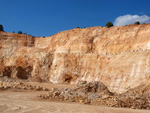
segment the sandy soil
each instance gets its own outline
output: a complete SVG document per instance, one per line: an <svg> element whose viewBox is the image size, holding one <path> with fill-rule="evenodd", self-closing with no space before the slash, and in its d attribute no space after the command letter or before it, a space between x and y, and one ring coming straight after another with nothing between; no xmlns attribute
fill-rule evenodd
<svg viewBox="0 0 150 113"><path fill-rule="evenodd" d="M45 93L44 91L32 91L14 90L7 90L3 91L0 91L0 113L150 113L150 111L148 110L138 110L119 108L115 108L98 106L86 105L74 103L73 103L53 102L48 100L42 100L38 98L38 95ZM66 87L69 85L54 85L41 84L41 86L44 85L43 86L56 87ZM31 84L35 84L37 83L33 83Z"/></svg>

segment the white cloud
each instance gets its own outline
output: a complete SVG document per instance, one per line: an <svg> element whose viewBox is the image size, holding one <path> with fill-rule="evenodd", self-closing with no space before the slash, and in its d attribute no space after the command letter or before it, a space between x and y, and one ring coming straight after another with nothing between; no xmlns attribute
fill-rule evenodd
<svg viewBox="0 0 150 113"><path fill-rule="evenodd" d="M137 15L131 15L127 14L127 15L117 17L114 23L114 26L122 26L130 24L133 24L138 21L141 23L149 23L150 21L150 17L146 15L141 16Z"/></svg>

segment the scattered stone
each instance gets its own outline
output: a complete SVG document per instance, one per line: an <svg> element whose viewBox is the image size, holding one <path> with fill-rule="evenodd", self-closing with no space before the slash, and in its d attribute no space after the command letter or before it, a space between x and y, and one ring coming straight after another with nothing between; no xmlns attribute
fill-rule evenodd
<svg viewBox="0 0 150 113"><path fill-rule="evenodd" d="M115 94L109 91L108 89L103 83L99 82L89 82L89 83L82 81L80 81L77 85L77 86L71 89L67 88L63 88L59 89L60 88L54 88L49 92L46 94L39 97L41 98L53 100L60 101L78 102L83 104L100 105L112 107L120 107L136 109L150 109L150 95L149 97L150 91L150 87L148 85L147 88L146 87L144 91L139 90L139 88L130 90L127 92L123 94ZM149 93L145 93L148 92L149 92ZM142 87L141 89L143 89Z"/></svg>
<svg viewBox="0 0 150 113"><path fill-rule="evenodd" d="M22 82L12 78L4 77L0 77L0 83L1 89L7 89L11 88L16 89L31 90L43 91L47 91L50 89L43 87L37 86L33 86Z"/></svg>

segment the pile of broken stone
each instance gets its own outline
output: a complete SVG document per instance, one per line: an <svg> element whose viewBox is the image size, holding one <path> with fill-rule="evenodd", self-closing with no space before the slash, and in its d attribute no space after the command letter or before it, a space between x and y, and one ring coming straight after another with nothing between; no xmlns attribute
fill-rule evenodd
<svg viewBox="0 0 150 113"><path fill-rule="evenodd" d="M15 89L24 90L28 90L43 91L49 91L49 89L47 88L36 85L34 85L26 84L26 83L21 81L21 80L11 78L5 77L0 77L0 90Z"/></svg>
<svg viewBox="0 0 150 113"><path fill-rule="evenodd" d="M85 104L89 104L94 100L98 98L102 98L105 95L110 95L113 93L109 92L109 91L105 85L100 82L92 82L88 83L85 81L81 81L77 86L71 89L67 88L63 88L59 89L57 88L53 88L51 91L44 95L40 95L41 98L46 99L59 100L63 101L76 102L80 102Z"/></svg>
<svg viewBox="0 0 150 113"><path fill-rule="evenodd" d="M136 109L150 109L150 98L146 97L147 98L140 97L140 95L135 97L134 95L128 95L124 93L125 94L118 94L110 92L106 86L102 83L97 81L87 83L86 81L82 81L78 83L77 86L76 86L72 88L54 88L49 92L45 94L40 95L40 98L45 99L49 99L53 101L58 101L73 102L77 102L85 104L97 105L113 107L124 107Z"/></svg>

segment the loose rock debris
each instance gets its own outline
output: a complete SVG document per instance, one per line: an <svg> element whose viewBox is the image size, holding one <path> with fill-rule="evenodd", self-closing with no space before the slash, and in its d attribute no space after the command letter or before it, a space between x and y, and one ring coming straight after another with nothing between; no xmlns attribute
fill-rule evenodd
<svg viewBox="0 0 150 113"><path fill-rule="evenodd" d="M22 82L21 80L9 78L7 77L1 77L0 80L0 90L15 89L29 90L42 91L49 91L49 89L47 88L36 85L30 85Z"/></svg>
<svg viewBox="0 0 150 113"><path fill-rule="evenodd" d="M142 97L140 91L136 92L136 95L133 95L133 91L134 93L137 89L137 88L129 90L128 92L122 94L118 94L110 92L106 86L103 83L99 82L90 82L88 83L84 81L80 81L79 84L71 89L72 88L54 88L49 92L45 94L40 95L40 98L44 99L48 99L56 101L75 102L86 104L97 105L113 107L120 107L138 109L150 109L150 96L147 94L143 93ZM150 90L150 85L145 88L148 89L147 87L149 87L149 92ZM140 88L143 89L144 91L144 88Z"/></svg>

